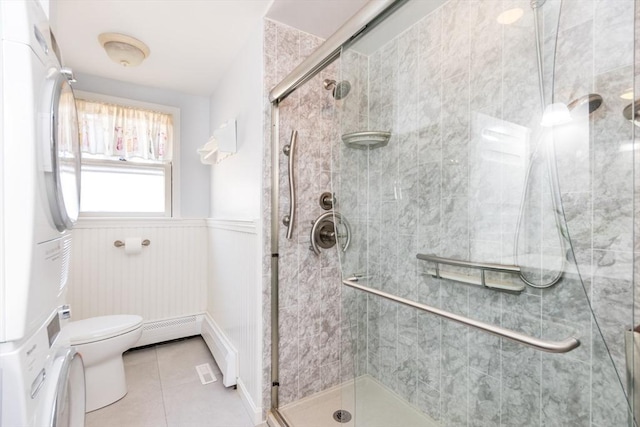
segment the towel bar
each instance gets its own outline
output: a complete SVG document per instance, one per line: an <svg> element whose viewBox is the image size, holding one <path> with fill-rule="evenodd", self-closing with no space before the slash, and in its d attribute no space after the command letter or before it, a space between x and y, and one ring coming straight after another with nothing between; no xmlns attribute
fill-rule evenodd
<svg viewBox="0 0 640 427"><path fill-rule="evenodd" d="M482 322L407 299L355 283L359 280L356 276L342 281L344 285L411 307L466 325L488 333L514 341L539 350L551 353L566 353L580 346L580 341L576 338L572 337L559 341L548 341L533 337L514 331Z"/></svg>
<svg viewBox="0 0 640 427"><path fill-rule="evenodd" d="M118 248L126 246L124 242L120 240L116 240L115 242L114 240L114 246ZM150 241L149 239L145 239L141 242L142 246L148 246L150 245Z"/></svg>

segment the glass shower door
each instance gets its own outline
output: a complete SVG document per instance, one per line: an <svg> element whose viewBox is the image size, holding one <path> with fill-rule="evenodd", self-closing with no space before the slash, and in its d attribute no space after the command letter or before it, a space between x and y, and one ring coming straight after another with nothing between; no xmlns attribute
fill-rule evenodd
<svg viewBox="0 0 640 427"><path fill-rule="evenodd" d="M384 22L343 50L341 58L342 79L350 82L351 93L339 102L341 140L336 142L333 181L339 211L350 221L352 234L350 248L341 255L343 302L354 365L355 426L372 427L443 425L512 426L629 426L624 335L633 325L633 127L621 114L626 102L619 95L633 85L633 0L568 2L428 0L408 2ZM450 318L447 313L566 348L535 348ZM576 348L568 344L574 338L580 341ZM412 301L429 309L411 307Z"/></svg>

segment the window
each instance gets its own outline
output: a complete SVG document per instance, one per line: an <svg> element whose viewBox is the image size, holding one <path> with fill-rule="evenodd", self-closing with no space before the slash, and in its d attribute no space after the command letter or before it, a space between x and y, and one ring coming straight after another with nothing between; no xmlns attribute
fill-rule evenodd
<svg viewBox="0 0 640 427"><path fill-rule="evenodd" d="M132 216L144 215L155 216L163 216L171 211L170 197L167 193L171 187L171 171L170 164L154 165L126 164L118 164L114 162L107 162L84 160L82 166L81 211L87 213L109 213L121 215L128 214Z"/></svg>
<svg viewBox="0 0 640 427"><path fill-rule="evenodd" d="M176 174L176 135L179 131L175 124L180 112L173 108L78 92L76 104L78 112L79 129L82 148L82 159L81 216L176 216L175 202Z"/></svg>

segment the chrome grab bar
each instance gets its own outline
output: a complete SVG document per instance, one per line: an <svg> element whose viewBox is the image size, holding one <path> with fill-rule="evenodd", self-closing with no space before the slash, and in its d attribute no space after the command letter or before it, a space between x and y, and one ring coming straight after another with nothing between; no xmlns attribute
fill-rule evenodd
<svg viewBox="0 0 640 427"><path fill-rule="evenodd" d="M295 221L296 201L294 165L295 150L298 132L293 129L291 136L290 143L283 147L283 153L289 157L288 166L289 189L290 201L289 214L285 215L283 219L283 223L287 228L286 238L290 240L292 238L293 226Z"/></svg>
<svg viewBox="0 0 640 427"><path fill-rule="evenodd" d="M548 341L529 336L524 334L462 316L420 303L355 283L359 280L356 276L342 281L344 285L411 307L472 327L497 336L502 337L539 350L551 353L566 353L580 346L580 341L576 338L572 337L561 341Z"/></svg>

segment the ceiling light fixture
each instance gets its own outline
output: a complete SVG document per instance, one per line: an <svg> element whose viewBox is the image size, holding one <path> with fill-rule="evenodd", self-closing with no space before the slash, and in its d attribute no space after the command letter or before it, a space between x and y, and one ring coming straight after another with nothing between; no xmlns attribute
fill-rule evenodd
<svg viewBox="0 0 640 427"><path fill-rule="evenodd" d="M148 46L139 40L132 37L116 33L103 33L99 35L98 39L108 55L113 61L125 67L136 66L140 65L145 58L149 56L150 52Z"/></svg>

